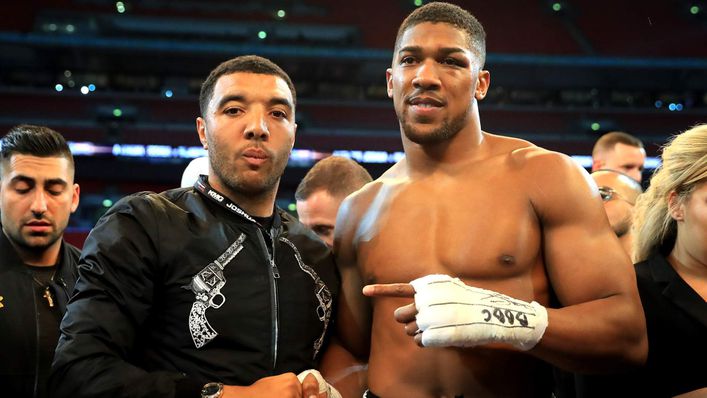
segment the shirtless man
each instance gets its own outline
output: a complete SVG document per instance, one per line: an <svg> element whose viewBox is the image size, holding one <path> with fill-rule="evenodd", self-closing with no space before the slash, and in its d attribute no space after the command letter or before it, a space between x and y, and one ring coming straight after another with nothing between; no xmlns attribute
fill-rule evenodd
<svg viewBox="0 0 707 398"><path fill-rule="evenodd" d="M481 131L477 102L485 97L491 80L484 68L485 33L476 19L458 6L432 2L412 12L399 29L391 68L387 70L387 88L398 116L406 158L343 202L336 222L335 250L343 281L337 329L343 345L368 365L368 397L550 397L548 363L573 371L605 370L643 362L647 355L645 323L630 261L607 223L597 190L585 172L566 156L539 148L527 142Z"/></svg>

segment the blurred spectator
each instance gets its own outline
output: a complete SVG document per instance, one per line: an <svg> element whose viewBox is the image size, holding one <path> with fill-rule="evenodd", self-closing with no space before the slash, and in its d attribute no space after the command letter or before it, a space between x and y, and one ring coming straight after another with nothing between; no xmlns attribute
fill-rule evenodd
<svg viewBox="0 0 707 398"><path fill-rule="evenodd" d="M645 193L639 196L635 209L633 254L639 290L646 318L649 342L649 354L645 366L635 372L613 376L577 376L577 397L670 397L707 387L707 373L700 360L707 357L707 257L707 123L695 127L675 137L663 150L661 166L656 170ZM690 396L704 396L705 390Z"/></svg>
<svg viewBox="0 0 707 398"><path fill-rule="evenodd" d="M340 205L344 198L367 183L372 181L372 177L363 167L353 160L343 157L331 156L316 163L305 176L298 186L295 194L298 217L303 224L310 228L329 246L333 247L333 234L337 213Z"/></svg>
<svg viewBox="0 0 707 398"><path fill-rule="evenodd" d="M592 171L603 169L615 170L624 173L640 183L642 179L642 174L646 157L646 153L641 140L631 135L624 132L609 132L600 137L594 145L592 153Z"/></svg>
<svg viewBox="0 0 707 398"><path fill-rule="evenodd" d="M631 255L632 239L631 227L634 207L637 197L642 193L642 189L639 183L623 173L612 170L598 170L591 174L598 187L609 222L616 235L619 239L627 254Z"/></svg>

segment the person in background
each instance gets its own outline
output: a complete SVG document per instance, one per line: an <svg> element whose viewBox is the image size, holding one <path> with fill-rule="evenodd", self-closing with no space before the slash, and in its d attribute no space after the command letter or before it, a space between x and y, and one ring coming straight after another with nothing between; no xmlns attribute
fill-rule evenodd
<svg viewBox="0 0 707 398"><path fill-rule="evenodd" d="M642 181L642 175L646 158L646 153L643 144L641 140L627 133L615 131L607 133L601 136L596 142L592 151L592 171L607 169L621 172L629 176L639 183Z"/></svg>
<svg viewBox="0 0 707 398"><path fill-rule="evenodd" d="M646 318L649 346L647 362L640 370L616 376L577 375L577 397L671 397L692 392L690 396L707 396L707 373L700 359L707 357L707 254L707 124L702 124L674 137L662 150L662 165L653 173L648 190L637 199L633 224L634 235L633 250L638 286Z"/></svg>
<svg viewBox="0 0 707 398"><path fill-rule="evenodd" d="M372 178L366 169L353 160L337 156L330 156L314 164L299 184L295 193L297 211L300 222L313 230L327 245L332 246L336 216L340 205L346 196L359 189L367 183L372 181Z"/></svg>
<svg viewBox="0 0 707 398"><path fill-rule="evenodd" d="M551 364L568 370L621 368L642 363L648 353L645 325L631 263L609 226L596 188L586 171L566 155L545 150L522 140L482 131L478 105L490 86L490 74L485 68L485 34L482 26L469 12L448 3L432 2L414 10L398 29L391 67L386 71L387 91L398 117L405 157L374 181L343 201L336 222L334 251L343 282L336 329L342 345L363 362L368 361L368 397L398 398L467 397L549 397L552 389ZM325 375L337 371L334 361L321 365Z"/></svg>
<svg viewBox="0 0 707 398"><path fill-rule="evenodd" d="M275 205L276 192L294 144L296 91L288 75L272 61L256 56L239 56L217 66L203 83L200 96L201 116L196 119L196 130L209 158L208 175L201 176L193 187L173 189L161 193L143 192L119 200L98 222L84 245L75 293L63 318L50 384L55 397L176 397L229 398L258 397L335 397L335 393L315 370L328 341L340 283L329 248L310 230Z"/></svg>
<svg viewBox="0 0 707 398"><path fill-rule="evenodd" d="M634 206L637 198L642 192L640 184L627 175L613 170L600 170L590 173L598 187L609 223L614 231L626 253L630 256L632 248L632 236L631 229Z"/></svg>
<svg viewBox="0 0 707 398"><path fill-rule="evenodd" d="M62 239L71 215L78 208L80 188L74 181L74 161L68 145L60 133L44 126L20 125L10 129L0 142L0 215L2 231L0 235L0 350L2 357L0 364L0 394L9 397L47 397L48 393L46 384L59 334L59 324L77 277L76 267L80 251Z"/></svg>

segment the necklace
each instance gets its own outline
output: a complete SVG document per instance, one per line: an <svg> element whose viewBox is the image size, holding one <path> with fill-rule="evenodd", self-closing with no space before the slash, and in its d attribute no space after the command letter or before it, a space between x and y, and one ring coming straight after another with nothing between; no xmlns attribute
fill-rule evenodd
<svg viewBox="0 0 707 398"><path fill-rule="evenodd" d="M56 268L54 268L48 281L44 283L37 278L35 274L39 272L35 269L31 270L32 274L31 273L32 278L43 291L42 295L41 297L45 299L49 307L52 308L54 307L54 298L51 292L50 284L54 279L56 272Z"/></svg>

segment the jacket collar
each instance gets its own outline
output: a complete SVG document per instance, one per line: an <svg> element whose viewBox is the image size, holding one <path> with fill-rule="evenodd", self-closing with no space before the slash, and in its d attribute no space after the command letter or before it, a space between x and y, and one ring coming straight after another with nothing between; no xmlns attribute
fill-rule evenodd
<svg viewBox="0 0 707 398"><path fill-rule="evenodd" d="M207 202L211 202L216 204L220 207L228 212L236 215L240 218L247 220L252 223L262 227L253 216L249 214L236 203L231 201L226 195L213 188L208 182L208 175L201 175L198 180L194 183L194 189L196 189ZM279 230L281 225L281 218L279 214L279 209L274 202L273 205L273 221L271 227L272 230Z"/></svg>
<svg viewBox="0 0 707 398"><path fill-rule="evenodd" d="M665 298L672 302L702 324L707 327L707 302L684 281L674 269L663 255L656 254L647 261L650 272L653 279L656 283L663 287L662 294Z"/></svg>
<svg viewBox="0 0 707 398"><path fill-rule="evenodd" d="M23 263L19 257L17 253L2 229L0 224L0 252L3 258L0 262L0 268L11 269L18 268L22 267Z"/></svg>

